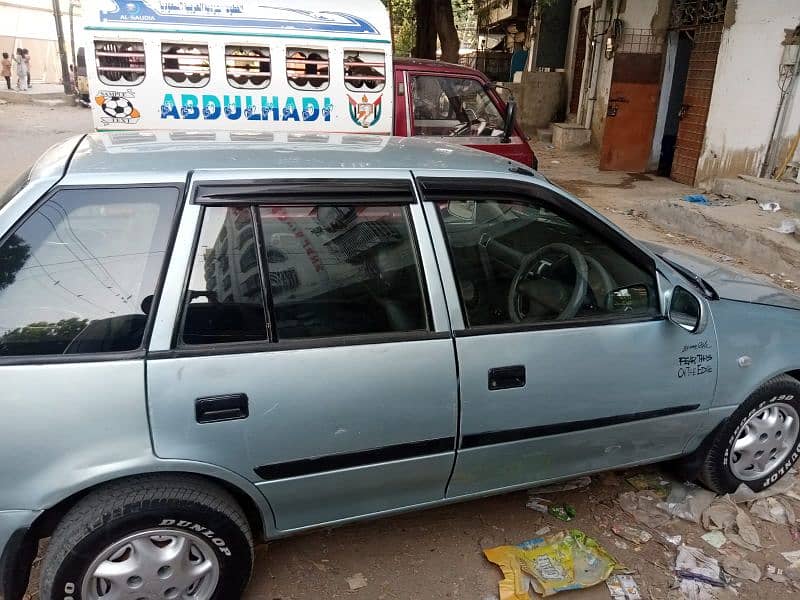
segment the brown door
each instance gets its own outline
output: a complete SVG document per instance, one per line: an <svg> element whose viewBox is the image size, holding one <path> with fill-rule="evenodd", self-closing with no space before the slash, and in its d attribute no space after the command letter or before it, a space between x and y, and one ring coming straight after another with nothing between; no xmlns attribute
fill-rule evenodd
<svg viewBox="0 0 800 600"><path fill-rule="evenodd" d="M659 96L662 65L662 54L637 53L618 53L615 57L605 126L601 149L600 166L601 170L615 170L631 172L644 172L647 168L652 145Z"/></svg>
<svg viewBox="0 0 800 600"><path fill-rule="evenodd" d="M720 24L699 26L694 32L694 41L690 57L684 97L679 115L680 120L671 172L671 179L687 185L694 185L698 162L702 149L704 138L723 26Z"/></svg>
<svg viewBox="0 0 800 600"><path fill-rule="evenodd" d="M578 17L578 30L575 47L575 54L569 111L573 114L578 112L580 96L583 85L583 76L586 54L586 45L588 34L588 27L590 12L590 6L580 9Z"/></svg>

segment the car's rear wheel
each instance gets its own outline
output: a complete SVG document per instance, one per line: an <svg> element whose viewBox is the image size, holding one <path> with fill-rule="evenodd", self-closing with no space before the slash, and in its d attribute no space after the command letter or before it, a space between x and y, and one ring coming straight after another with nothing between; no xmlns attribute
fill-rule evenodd
<svg viewBox="0 0 800 600"><path fill-rule="evenodd" d="M224 490L201 479L189 476L143 476L112 484L89 494L66 515L52 536L42 568L40 589L43 600L113 600L127 598L134 600L168 600L190 598L194 600L225 600L240 597L251 573L253 557L252 538L246 518L233 498Z"/></svg>
<svg viewBox="0 0 800 600"><path fill-rule="evenodd" d="M708 487L720 493L732 492L743 482L756 492L765 489L780 479L800 457L800 382L787 374L773 378L764 384L751 395L715 433L701 468L701 478Z"/></svg>

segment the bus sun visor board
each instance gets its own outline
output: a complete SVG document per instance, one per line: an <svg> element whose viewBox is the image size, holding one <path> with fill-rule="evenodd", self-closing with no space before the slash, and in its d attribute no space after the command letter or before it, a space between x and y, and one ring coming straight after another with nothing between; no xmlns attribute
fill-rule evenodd
<svg viewBox="0 0 800 600"><path fill-rule="evenodd" d="M191 130L229 130L340 133L391 133L393 112L392 51L388 11L380 0L351 0L339 9L328 0L264 0L260 2L220 0L206 2L157 0L85 0L82 4L82 29L77 44L85 49L94 123L97 130L142 130L146 129Z"/></svg>

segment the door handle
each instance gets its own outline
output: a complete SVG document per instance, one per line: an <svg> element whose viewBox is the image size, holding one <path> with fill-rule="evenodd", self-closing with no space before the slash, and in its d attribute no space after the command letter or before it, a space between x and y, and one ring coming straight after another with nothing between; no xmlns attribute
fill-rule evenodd
<svg viewBox="0 0 800 600"><path fill-rule="evenodd" d="M216 396L199 398L195 400L195 406L196 422L202 424L233 420L244 419L249 416L249 402L246 394L229 394Z"/></svg>
<svg viewBox="0 0 800 600"><path fill-rule="evenodd" d="M491 391L524 387L526 384L526 374L524 365L519 365L515 366L509 366L489 369L488 378L488 388Z"/></svg>

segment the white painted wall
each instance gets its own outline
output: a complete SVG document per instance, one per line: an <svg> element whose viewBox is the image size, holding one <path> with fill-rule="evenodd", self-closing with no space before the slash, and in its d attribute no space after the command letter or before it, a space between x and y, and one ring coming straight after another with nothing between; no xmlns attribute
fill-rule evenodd
<svg viewBox="0 0 800 600"><path fill-rule="evenodd" d="M735 23L723 32L703 150L699 163L697 181L699 185L710 186L717 177L735 176L741 173L757 175L763 162L779 100L778 67L783 49L784 29L794 29L800 22L800 3L796 0L738 0L736 4ZM800 88L794 95L783 136L784 139L794 136L800 127Z"/></svg>

